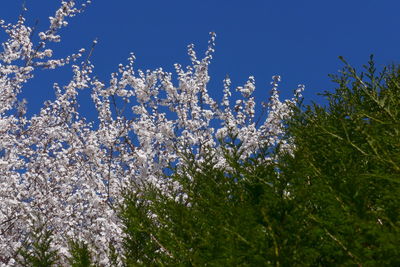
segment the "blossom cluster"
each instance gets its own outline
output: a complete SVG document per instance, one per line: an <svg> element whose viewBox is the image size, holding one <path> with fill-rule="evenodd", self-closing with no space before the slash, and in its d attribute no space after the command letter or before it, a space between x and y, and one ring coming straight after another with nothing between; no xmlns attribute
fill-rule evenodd
<svg viewBox="0 0 400 267"><path fill-rule="evenodd" d="M107 254L111 242L120 252L123 233L117 211L118 205L121 201L121 190L144 183L151 183L167 191L170 186L164 173L171 165L178 166L184 164L183 155L190 152L199 161L205 160L205 155L212 150L219 165L224 167L224 139L234 136L241 142L240 155L244 160L261 147L272 147L279 143L284 130L282 120L290 115L293 106L304 88L299 86L293 99L280 102L278 91L279 76L273 76L271 99L264 107L268 114L261 121L256 119L256 102L253 95L256 80L251 76L244 85L235 89L242 97L232 104L232 91L230 78L224 79L223 100L218 102L211 97L207 89L209 78L208 69L215 47L215 36L212 32L208 48L203 59L198 58L192 44L187 48L192 65L185 67L175 63L176 77L160 68L152 71L134 70L135 57L132 53L126 65L120 64L107 83L101 81L93 74L94 68L90 61L79 61L85 50L81 48L77 53L61 59L54 59L52 50L45 47L48 43L62 41L57 30L68 25L67 20L84 10L90 0L77 7L76 1L62 1L61 6L50 20L48 30L38 33L39 43L33 41L33 29L25 24L25 19L22 15L14 25L0 20L0 25L9 38L2 45L3 49L0 53L0 266L9 266L15 262L16 252L29 237L29 231L43 223L54 232L53 245L64 261L69 256L68 239L82 240L94 246L97 263L106 266L108 262ZM23 86L32 78L35 68L51 69L60 67L72 63L73 76L65 86L54 83L56 98L51 101L46 101L38 114L28 116L24 101L19 98ZM78 95L80 90L90 90L93 103L98 113L97 121L89 122L78 110Z"/></svg>

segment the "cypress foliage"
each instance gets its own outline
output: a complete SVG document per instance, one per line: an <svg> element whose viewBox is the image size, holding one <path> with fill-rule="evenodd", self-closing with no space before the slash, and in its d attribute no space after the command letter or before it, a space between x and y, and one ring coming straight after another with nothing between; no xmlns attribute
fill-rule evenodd
<svg viewBox="0 0 400 267"><path fill-rule="evenodd" d="M39 223L30 233L30 235L27 241L23 243L23 244L18 251L18 256L17 254L16 260L19 266L36 267L46 267L55 266L59 258L58 253L51 245L52 239L52 230L47 229L46 223Z"/></svg>
<svg viewBox="0 0 400 267"><path fill-rule="evenodd" d="M253 266L278 265L285 256L281 251L288 242L286 238L297 220L291 204L284 189L286 182L278 177L273 165L261 161L265 155L260 155L247 161L241 161L238 153L240 145L236 145L232 142L233 151L225 154L228 164L226 168L216 168L212 155L201 164L187 157L188 163L184 169L174 173L170 178L182 185L173 195L165 195L150 185L146 190L127 195L122 215L125 220L127 238L125 247L127 267L142 264L197 266L209 265L216 266L229 266L246 265Z"/></svg>
<svg viewBox="0 0 400 267"><path fill-rule="evenodd" d="M315 104L299 107L292 118L287 123L287 139L293 141L294 149L290 154L275 153L278 160L274 163L262 161L268 153L260 151L256 156L245 161L239 159L239 145L232 141L233 152L226 153L228 166L223 169L215 167L212 155L200 164L188 157L187 167L169 177L182 185L175 195L165 196L156 189L151 187L128 198L125 208L131 212L129 216L124 216L130 224L126 231L131 238L126 244L128 254L135 250L134 262L161 265L190 265L307 266L374 266L378 265L393 266L400 265L399 258L400 236L399 232L400 196L400 70L394 65L377 74L372 57L364 73L358 74L347 62L340 75L332 77L339 87L332 93L324 93L329 103L324 107Z"/></svg>
<svg viewBox="0 0 400 267"><path fill-rule="evenodd" d="M306 234L301 234L304 243L301 249L303 257L312 265L333 266L333 265L396 266L400 265L400 235L399 231L400 199L400 72L398 67L392 66L377 74L372 57L369 64L365 66L365 72L360 74L346 62L341 74L331 76L338 86L335 92L323 94L328 98L328 107L322 107L315 104L297 112L288 125L288 135L294 138L296 149L293 156L287 155L280 160L281 173L289 182L292 201L304 212L303 217Z"/></svg>
<svg viewBox="0 0 400 267"><path fill-rule="evenodd" d="M89 246L85 242L81 241L70 240L69 245L69 251L71 255L71 256L68 260L71 267L86 267L95 266L93 265L92 264L92 258Z"/></svg>

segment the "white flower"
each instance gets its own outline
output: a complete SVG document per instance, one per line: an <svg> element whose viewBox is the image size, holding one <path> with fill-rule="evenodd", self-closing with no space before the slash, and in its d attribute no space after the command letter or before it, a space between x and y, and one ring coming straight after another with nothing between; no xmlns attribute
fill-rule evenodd
<svg viewBox="0 0 400 267"><path fill-rule="evenodd" d="M268 107L269 113L259 128L254 121L256 102L252 95L256 88L254 77L250 76L245 85L237 87L238 95L232 96L230 78L223 80L223 97L220 103L209 95L207 88L209 80L208 69L214 50L215 34L211 33L209 46L202 60L197 56L193 45L188 46L188 53L192 64L185 68L178 64L174 65L177 77L161 69L142 71L133 69L135 57L130 55L127 66L120 64L108 83L98 80L94 72L94 66L87 60L79 61L84 49L62 59L53 59L53 50L44 48L48 43L62 41L57 30L68 25L66 20L81 12L86 5L77 8L74 1L63 1L61 6L50 19L50 25L47 30L39 33L40 43L32 43L32 28L25 26L25 20L21 17L15 25L0 23L2 28L10 37L3 44L0 57L0 225L9 230L0 236L0 255L11 258L26 236L27 227L32 227L37 219L44 221L54 230L54 247L58 248L64 265L68 256L68 237L77 237L96 246L95 255L103 265L107 265L108 242L112 240L118 250L122 249L122 225L110 203L121 203L121 189L132 181L152 183L170 197L171 191L180 189L179 183L168 184L162 177L165 170L171 164L179 167L186 163L181 156L183 152L193 153L196 160L203 162L209 149L215 153L216 166L227 167L223 155L225 142L232 133L242 142L241 153L243 159L250 156L262 146L272 146L282 142L280 137L285 132L281 120L291 115L291 108L305 88L299 85L292 100L280 101L278 87L280 76L273 76L271 98ZM63 86L54 83L55 99L46 101L37 115L27 117L19 95L37 68L51 69L66 65L74 61L71 80ZM90 90L98 121L92 123L82 117L78 109L78 96L81 89ZM284 149L292 149L291 144L285 144ZM21 59L26 65L20 66Z"/></svg>

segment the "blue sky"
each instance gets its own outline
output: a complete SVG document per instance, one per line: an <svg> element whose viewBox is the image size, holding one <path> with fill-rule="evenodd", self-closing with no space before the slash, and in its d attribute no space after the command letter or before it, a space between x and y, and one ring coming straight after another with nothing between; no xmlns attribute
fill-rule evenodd
<svg viewBox="0 0 400 267"><path fill-rule="evenodd" d="M290 97L298 83L306 84L305 101L322 101L315 93L333 89L334 85L327 75L338 71L342 65L337 56L343 56L354 66L359 68L367 62L370 54L374 54L378 66L400 62L400 21L399 16L400 0L342 0L328 1L306 0L300 1L240 0L205 0L197 1L169 0L138 1L130 0L93 0L88 9L82 14L70 20L70 26L62 31L63 44L54 46L57 55L64 55L77 51L80 47L89 48L93 39L98 38L99 42L91 59L96 68L96 72L101 79L108 80L110 73L116 70L119 63L125 63L130 52L134 52L137 58L137 68L150 69L161 67L166 70L173 71L173 63L180 63L184 65L189 63L186 48L188 44L194 43L199 54L203 53L207 45L210 30L217 33L216 48L213 62L210 68L211 81L209 89L212 95L220 96L222 89L222 80L228 74L231 78L234 86L242 85L250 74L256 77L257 91L256 95L259 101L268 99L271 75L282 75L281 92L282 97ZM29 83L23 95L28 99L30 111L36 113L44 99L53 98L54 93L50 85L54 82L64 83L70 76L70 68L66 66L65 70L36 73L36 79ZM28 21L33 22L38 18L40 30L48 25L48 18L59 5L59 1L51 0L34 1L26 0ZM22 0L2 0L0 18L14 22L20 12ZM0 34L0 41L5 39L5 34ZM83 109L91 104L83 102Z"/></svg>

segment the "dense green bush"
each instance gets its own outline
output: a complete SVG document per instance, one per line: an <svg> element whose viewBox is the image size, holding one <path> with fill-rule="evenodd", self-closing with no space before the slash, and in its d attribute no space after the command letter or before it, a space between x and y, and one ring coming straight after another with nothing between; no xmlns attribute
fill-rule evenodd
<svg viewBox="0 0 400 267"><path fill-rule="evenodd" d="M393 66L377 74L372 58L364 73L359 74L347 63L340 76L331 76L338 86L335 92L323 94L329 99L327 107L313 105L299 111L288 124L288 136L294 137L296 149L293 156L288 155L280 160L281 173L290 183L291 198L304 213L303 218L309 236L299 236L307 243L300 250L309 250L306 263L316 265L353 265L374 266L378 265L395 266L400 265L400 235L399 231L400 195L400 72L398 67Z"/></svg>
<svg viewBox="0 0 400 267"><path fill-rule="evenodd" d="M19 250L16 258L16 262L19 266L34 267L53 266L57 263L58 259L58 251L51 246L52 241L52 237L53 231L48 229L46 223L38 221L35 228L30 232L30 235L27 240L25 240Z"/></svg>
<svg viewBox="0 0 400 267"><path fill-rule="evenodd" d="M125 219L127 237L126 244L128 263L132 260L141 262L147 265L155 263L171 265L181 264L198 266L207 265L232 266L244 264L259 266L269 262L275 262L279 254L277 239L270 230L276 223L277 214L287 209L285 200L281 197L285 192L278 192L273 184L279 183L272 165L254 163L254 161L238 164L238 154L234 153L228 157L232 170L215 168L211 157L202 164L198 164L193 160L180 174L176 173L170 177L181 184L181 188L173 196L166 196L154 188L149 188L145 191L137 191L126 197L126 205L122 214Z"/></svg>
<svg viewBox="0 0 400 267"><path fill-rule="evenodd" d="M128 197L125 212L129 237L126 241L127 250L137 254L130 259L145 263L196 265L242 265L259 266L264 265L289 266L318 265L323 266L354 265L373 266L378 264L395 266L400 264L400 241L399 226L400 204L400 70L396 67L390 67L378 75L371 59L365 73L358 74L347 63L340 76L331 76L338 86L334 93L325 92L328 102L326 107L312 105L299 107L291 120L287 121L287 138L294 141L295 150L291 153L277 155L279 160L273 164L258 161L266 156L262 152L254 158L242 163L237 152L226 154L230 166L225 169L214 168L212 157L199 165L194 162L179 174L175 174L171 177L183 186L176 196L166 197L153 188ZM187 199L178 202L173 200L187 194ZM150 213L156 220L148 219Z"/></svg>

